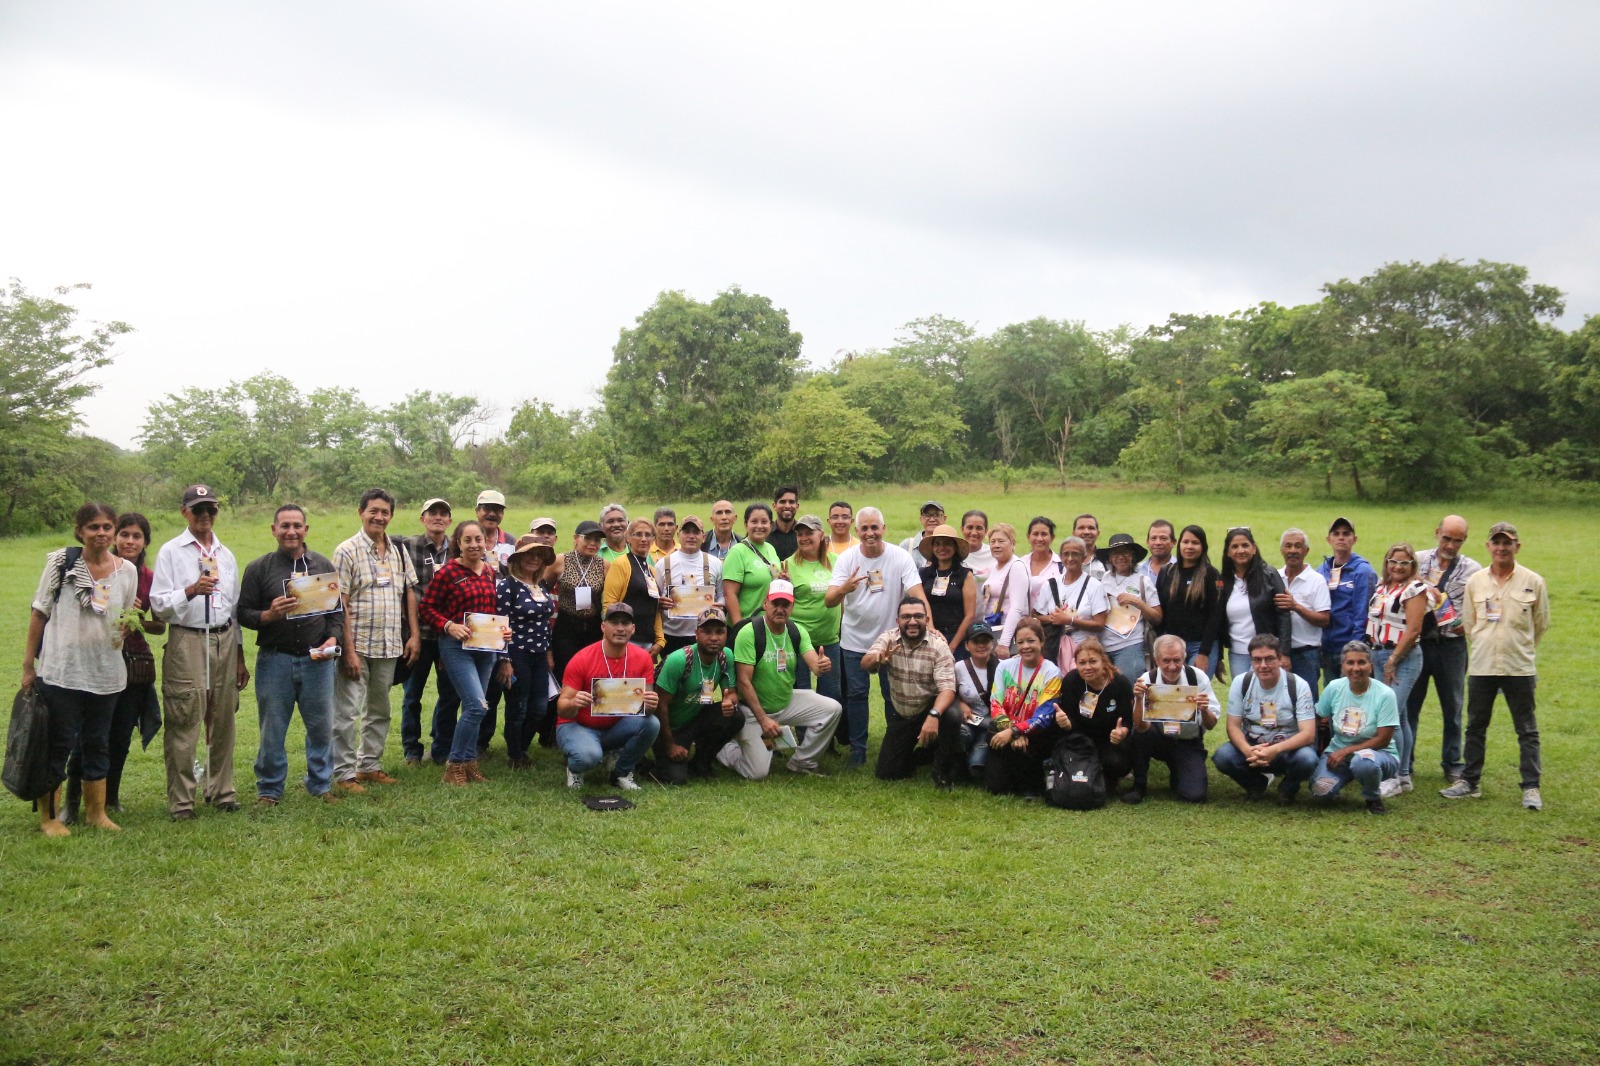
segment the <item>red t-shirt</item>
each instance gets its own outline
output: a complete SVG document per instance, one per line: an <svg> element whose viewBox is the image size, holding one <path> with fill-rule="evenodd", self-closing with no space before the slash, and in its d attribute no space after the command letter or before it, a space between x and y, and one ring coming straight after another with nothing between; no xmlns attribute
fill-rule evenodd
<svg viewBox="0 0 1600 1066"><path fill-rule="evenodd" d="M654 678L654 667L650 653L630 643L621 658L606 658L602 640L584 648L569 661L563 679L564 685L580 692L589 692L594 679L617 678L643 678L645 691L652 689ZM616 718L610 716L592 717L585 708L574 717L565 712L558 712L558 724L576 722L592 729L605 730L615 724Z"/></svg>

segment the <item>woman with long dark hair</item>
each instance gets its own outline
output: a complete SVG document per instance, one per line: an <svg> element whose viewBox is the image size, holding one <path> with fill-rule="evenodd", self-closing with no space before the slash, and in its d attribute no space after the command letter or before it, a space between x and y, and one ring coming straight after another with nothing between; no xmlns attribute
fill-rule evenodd
<svg viewBox="0 0 1600 1066"><path fill-rule="evenodd" d="M1209 559L1209 546L1205 530L1197 525L1186 525L1180 533L1174 558L1158 574L1156 584L1162 611L1161 633L1179 636L1185 641L1187 661L1193 665L1208 647L1203 647L1205 631L1216 603L1221 576Z"/></svg>
<svg viewBox="0 0 1600 1066"><path fill-rule="evenodd" d="M730 628L762 611L770 583L780 572L780 560L778 552L768 541L773 522L772 508L763 503L752 503L746 507L744 514L745 538L728 553L723 566L724 599Z"/></svg>
<svg viewBox="0 0 1600 1066"><path fill-rule="evenodd" d="M1247 645L1252 637L1262 633L1277 636L1282 647L1292 647L1291 613L1278 607L1274 597L1286 591L1281 575L1265 562L1248 526L1228 529L1224 547L1226 560L1217 597L1205 634L1206 650L1219 643L1227 647L1230 675L1249 670ZM1202 654L1194 661L1197 668L1206 669L1209 665L1208 655Z"/></svg>

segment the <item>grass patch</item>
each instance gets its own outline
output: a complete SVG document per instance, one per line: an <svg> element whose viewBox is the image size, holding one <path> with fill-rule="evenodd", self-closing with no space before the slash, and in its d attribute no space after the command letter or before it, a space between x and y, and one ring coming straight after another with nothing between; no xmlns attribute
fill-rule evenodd
<svg viewBox="0 0 1600 1066"><path fill-rule="evenodd" d="M1330 809L1246 807L1233 784L1212 773L1212 803L1196 809L1171 800L1158 767L1147 803L1078 815L966 789L939 796L923 778L889 786L860 774L747 783L727 777L675 792L648 786L631 813L590 813L565 792L555 755L539 751L530 773L512 775L496 743L488 785L446 792L437 769L401 770L395 734L388 765L402 783L326 808L291 787L281 808L170 824L165 817L159 743L129 759L120 836L82 830L63 843L42 840L22 803L1 806L0 1063L135 1062L349 1063L391 1060L452 1062L1231 1063L1351 1062L1582 1063L1600 1059L1599 787L1586 771L1600 755L1588 714L1593 658L1583 639L1600 621L1600 583L1581 551L1600 507L1468 506L1476 544L1493 521L1510 517L1524 533L1524 561L1549 579L1556 625L1539 658L1547 810L1535 816L1517 807L1516 744L1503 709L1491 729L1483 801L1438 800L1437 710L1424 712L1418 790L1374 820L1351 795ZM875 492L896 537L909 533L924 499L984 507L994 521L1095 511L1105 532L1142 532L1151 517L1253 527L1265 542L1293 523L1320 535L1335 512L1353 518L1369 559L1400 538L1426 543L1442 508L1432 505L1333 506L1306 494L1174 495L1127 489L1015 490L946 485ZM53 537L11 540L0 573L9 603L0 642L20 648L26 605ZM221 534L244 562L269 549L268 518L222 521ZM236 778L248 800L257 733L252 691L240 710ZM326 554L357 525L352 513L313 515L312 545ZM550 510L567 531L587 510L517 507L508 529ZM291 731L291 782L301 773L298 726ZM172 516L158 516L158 540L177 530Z"/></svg>

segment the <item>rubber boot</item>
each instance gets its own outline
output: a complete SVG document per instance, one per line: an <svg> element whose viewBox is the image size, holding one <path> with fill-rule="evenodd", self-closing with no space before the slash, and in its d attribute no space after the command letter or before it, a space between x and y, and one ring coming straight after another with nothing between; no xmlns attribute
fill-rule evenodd
<svg viewBox="0 0 1600 1066"><path fill-rule="evenodd" d="M69 826L79 821L80 805L82 790L82 783L81 778L75 775L69 775L67 782L65 805L59 810L59 819L61 824Z"/></svg>
<svg viewBox="0 0 1600 1066"><path fill-rule="evenodd" d="M88 825L107 830L120 831L121 827L112 821L107 815L105 807L106 789L105 779L95 781L84 781L82 785L83 793L86 803L85 820Z"/></svg>
<svg viewBox="0 0 1600 1066"><path fill-rule="evenodd" d="M66 837L71 835L71 830L59 820L57 804L59 789L59 785L35 801L40 815L40 831L48 837Z"/></svg>
<svg viewBox="0 0 1600 1066"><path fill-rule="evenodd" d="M122 808L120 802L120 786L124 766L115 764L115 760L108 773L106 780L106 809L108 813L122 813Z"/></svg>

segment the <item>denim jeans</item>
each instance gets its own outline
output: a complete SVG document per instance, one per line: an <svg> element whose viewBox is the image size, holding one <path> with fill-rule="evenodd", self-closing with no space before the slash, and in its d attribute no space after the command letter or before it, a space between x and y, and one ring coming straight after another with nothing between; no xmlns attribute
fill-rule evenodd
<svg viewBox="0 0 1600 1066"><path fill-rule="evenodd" d="M1411 773L1412 761L1415 745L1417 720L1409 716L1407 710L1410 690L1421 671L1423 657L1419 648L1414 646L1398 664L1394 683L1390 686L1393 690L1401 723L1395 734L1399 757L1400 775ZM1373 678L1382 681L1385 665L1393 656L1393 649L1375 648L1371 655Z"/></svg>
<svg viewBox="0 0 1600 1066"><path fill-rule="evenodd" d="M1266 773L1278 774L1282 779L1278 786L1279 793L1286 796L1296 796L1301 785L1318 768L1318 757L1314 747L1309 745L1278 753L1264 771L1249 765L1241 752L1229 741L1222 744L1212 756L1212 762L1221 773L1233 780L1248 792L1262 790L1267 787Z"/></svg>
<svg viewBox="0 0 1600 1066"><path fill-rule="evenodd" d="M421 713L430 673L436 678L437 700L431 725L432 755L435 762L442 761L448 753L460 701L444 670L438 666L438 640L430 638L421 640L419 657L413 666L403 690L402 713L402 742L405 758L421 758L425 754L421 741ZM442 738L440 731L441 720L447 723Z"/></svg>
<svg viewBox="0 0 1600 1066"><path fill-rule="evenodd" d="M603 730L592 729L577 722L559 723L556 733L557 745L565 755L567 770L582 775L600 764L606 751L620 749L615 773L620 776L631 774L641 759L651 748L659 732L659 721L653 714L619 717L610 728Z"/></svg>
<svg viewBox="0 0 1600 1066"><path fill-rule="evenodd" d="M500 657L493 652L464 650L457 639L443 634L439 639L440 662L460 699L461 713L455 728L449 755L451 762L468 762L478 759L478 728L487 711L486 693L490 676Z"/></svg>
<svg viewBox="0 0 1600 1066"><path fill-rule="evenodd" d="M548 703L548 661L546 652L536 653L512 646L510 656L514 677L513 687L505 692L505 733L509 758L527 755L535 731L544 719Z"/></svg>
<svg viewBox="0 0 1600 1066"><path fill-rule="evenodd" d="M1383 781L1399 776L1399 760L1388 752L1372 749L1364 749L1354 753L1336 768L1328 766L1328 753L1324 755L1318 763L1312 776L1311 794L1320 798L1335 796L1352 779L1359 783L1364 800L1380 799L1379 787Z"/></svg>
<svg viewBox="0 0 1600 1066"><path fill-rule="evenodd" d="M1291 648L1291 657L1292 672L1309 686L1310 694L1314 703L1320 693L1321 653L1320 646Z"/></svg>
<svg viewBox="0 0 1600 1066"><path fill-rule="evenodd" d="M1407 705L1401 708L1409 719L1413 732L1417 733L1430 679L1434 685L1442 715L1441 768L1446 778L1460 776L1464 767L1462 733L1468 649L1466 639L1442 639L1422 645L1422 669L1412 687Z"/></svg>
<svg viewBox="0 0 1600 1066"><path fill-rule="evenodd" d="M869 732L870 694L872 675L862 668L861 661L865 653L844 649L841 653L843 664L844 714L852 760L865 759ZM880 670L878 678L887 722L895 715L887 671Z"/></svg>
<svg viewBox="0 0 1600 1066"><path fill-rule="evenodd" d="M1220 664L1221 652L1221 644L1214 644L1208 654L1208 667L1206 671L1208 678L1215 678ZM1193 665L1194 660L1202 651L1202 640L1188 640L1186 644L1186 661L1187 665Z"/></svg>
<svg viewBox="0 0 1600 1066"><path fill-rule="evenodd" d="M828 657L832 663L832 668L828 674L817 676L813 687L813 675L803 659L796 660L796 688L813 690L818 694L841 702L843 659L841 644L836 643L816 647L817 652Z"/></svg>
<svg viewBox="0 0 1600 1066"><path fill-rule="evenodd" d="M258 796L282 799L289 766L284 742L297 703L306 733L305 748L307 772L303 783L313 797L328 792L332 784L331 723L336 659L313 661L307 656L292 655L262 647L257 654L255 677L260 743L254 767Z"/></svg>
<svg viewBox="0 0 1600 1066"><path fill-rule="evenodd" d="M1112 665L1131 682L1147 670L1143 643L1127 646L1110 653Z"/></svg>

